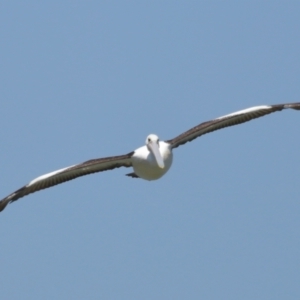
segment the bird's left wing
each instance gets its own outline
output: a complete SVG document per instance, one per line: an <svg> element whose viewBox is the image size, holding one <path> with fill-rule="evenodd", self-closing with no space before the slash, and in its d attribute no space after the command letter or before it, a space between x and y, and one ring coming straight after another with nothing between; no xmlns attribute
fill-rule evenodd
<svg viewBox="0 0 300 300"><path fill-rule="evenodd" d="M134 152L132 152L125 155L95 159L84 162L80 164L75 165L52 172L38 177L31 181L26 185L4 198L0 202L0 212L5 208L8 203L15 201L22 197L35 192L76 178L82 176L87 175L93 173L105 171L121 167L131 167L131 157Z"/></svg>
<svg viewBox="0 0 300 300"><path fill-rule="evenodd" d="M200 124L196 126L176 137L172 139L164 142L171 144L172 149L191 141L200 136L216 130L250 121L250 120L261 117L274 112L280 111L284 109L291 109L300 110L300 102L296 103L291 103L271 105L265 105L253 107L232 113L209 121Z"/></svg>

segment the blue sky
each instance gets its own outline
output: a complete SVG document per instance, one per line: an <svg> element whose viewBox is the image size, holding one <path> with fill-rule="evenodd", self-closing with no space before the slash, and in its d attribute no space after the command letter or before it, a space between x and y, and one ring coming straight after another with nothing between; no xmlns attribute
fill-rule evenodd
<svg viewBox="0 0 300 300"><path fill-rule="evenodd" d="M1 4L0 14L1 54L1 116L0 121L1 153L0 160L1 174L0 189L2 198L42 174L90 159L127 153L144 144L147 135L155 132L162 140L169 139L202 122L238 110L257 105L300 101L300 38L300 3L295 1L51 1L7 1ZM300 299L299 225L300 112L284 111L241 125L214 132L174 150L174 163L168 174L154 183L123 176L131 170L125 168L87 176L28 196L11 205L0 215L1 294L4 299Z"/></svg>

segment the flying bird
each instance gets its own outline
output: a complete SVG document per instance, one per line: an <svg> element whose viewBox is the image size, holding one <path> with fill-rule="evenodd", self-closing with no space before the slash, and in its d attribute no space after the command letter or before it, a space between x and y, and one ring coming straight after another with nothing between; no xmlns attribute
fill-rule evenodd
<svg viewBox="0 0 300 300"><path fill-rule="evenodd" d="M121 167L132 167L134 172L125 175L135 178L141 178L147 180L156 180L160 178L170 169L173 158L172 150L205 134L227 127L243 123L262 116L285 109L289 109L300 110L300 102L296 103L291 103L272 105L265 105L257 106L235 112L200 124L194 127L174 138L166 141L160 141L157 135L153 134L148 135L146 139L146 145L139 148L127 154L123 155L89 160L85 162L48 173L32 180L26 185L7 196L0 201L0 211L2 211L8 204L17 200L22 197L35 192L88 174L110 170Z"/></svg>

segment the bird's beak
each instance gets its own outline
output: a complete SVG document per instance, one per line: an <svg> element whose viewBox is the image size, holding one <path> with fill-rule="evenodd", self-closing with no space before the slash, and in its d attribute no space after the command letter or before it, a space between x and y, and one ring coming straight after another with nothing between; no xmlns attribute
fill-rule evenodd
<svg viewBox="0 0 300 300"><path fill-rule="evenodd" d="M149 147L151 151L154 156L159 167L163 169L164 167L164 162L159 150L158 144L154 142L150 142L152 143L149 143Z"/></svg>

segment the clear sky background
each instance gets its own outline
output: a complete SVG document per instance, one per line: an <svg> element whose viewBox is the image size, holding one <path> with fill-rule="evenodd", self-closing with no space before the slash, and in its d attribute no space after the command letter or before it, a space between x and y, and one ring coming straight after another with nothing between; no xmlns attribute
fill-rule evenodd
<svg viewBox="0 0 300 300"><path fill-rule="evenodd" d="M163 140L171 138L200 123L238 110L257 105L300 101L300 1L79 1L3 1L0 6L1 62L0 74L1 96L0 136L1 140L0 173L1 199L39 175L90 159L127 153L143 145L148 134L155 133ZM169 172L158 181L149 182L123 176L132 170L124 168L88 176L30 195L10 205L0 215L0 254L1 299L265 299L300 299L300 132L300 112L287 110L248 123L211 133L174 150L174 162Z"/></svg>

